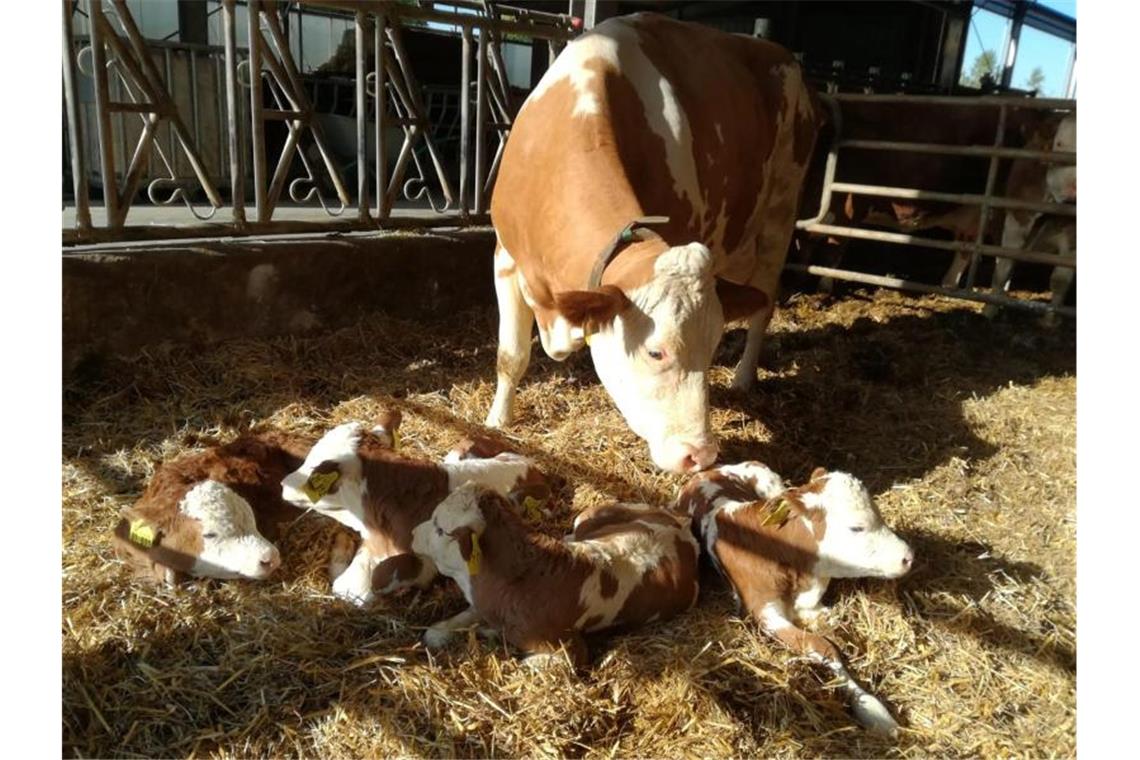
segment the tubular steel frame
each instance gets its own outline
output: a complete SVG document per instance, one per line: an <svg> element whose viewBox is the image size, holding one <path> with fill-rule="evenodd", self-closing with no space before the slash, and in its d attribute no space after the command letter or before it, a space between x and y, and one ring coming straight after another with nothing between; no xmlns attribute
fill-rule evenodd
<svg viewBox="0 0 1140 760"><path fill-rule="evenodd" d="M305 0L301 5L346 11L355 22L355 85L357 186L352 197L318 122L280 21L279 0L249 0L249 45L243 52L237 41L236 0L222 0L224 47L204 49L224 60L224 101L218 104L228 155L228 177L209 177L198 148L199 120L195 60L190 58L192 113L189 129L170 94L170 45L144 40L124 0L81 0L91 23L88 41L73 34L72 14L81 1L63 0L64 90L69 159L74 182L76 228L64 231L64 243L301 232L367 230L396 227L486 223L489 197L518 104L513 102L501 50L504 33L547 42L550 60L578 31L570 16L460 0L453 3L475 13L459 13L373 0ZM400 33L406 21L445 23L459 29L462 42L458 185L454 187L433 134L431 118ZM106 225L93 224L90 210L87 144L84 140L76 73L81 56L89 50L92 69L98 156L93 157L103 182ZM153 152L159 157L167 172L147 186L152 203L184 202L199 224L129 227L126 218ZM111 119L113 113L138 113L143 128L120 183L116 175L115 150L128 151L125 130L117 147ZM330 218L321 222L273 219L284 191L295 204L318 202ZM283 121L289 132L272 171L266 151L265 124L271 121ZM250 130L254 221L246 219L242 128ZM392 215L398 197L411 201L426 200L436 217L411 219ZM404 138L393 166L386 161L387 128L401 129ZM214 181L228 179L231 220L208 220L226 204ZM178 146L194 173L179 177L167 154ZM200 189L210 206L207 214L194 210L188 192ZM318 170L335 190L335 203L329 203L320 190ZM170 144L164 149L157 137L160 124L170 125ZM167 72L163 77L151 56L151 50L161 50ZM249 88L249 115L242 114L241 86ZM320 157L315 163L301 146L307 137ZM289 179L295 158L300 158L303 175ZM375 158L368 159L369 129L374 132ZM368 74L369 34L373 41L373 71ZM128 97L112 100L112 83ZM475 109L469 108L474 73ZM375 186L369 187L368 168L374 172ZM342 214L355 203L356 214ZM497 141L488 146L488 131ZM371 97L373 121L368 120Z"/></svg>
<svg viewBox="0 0 1140 760"><path fill-rule="evenodd" d="M1076 218L1076 205L1025 201L995 195L999 161L1003 159L1027 159L1049 163L1076 164L1076 153L1003 148L1008 111L1015 108L1076 112L1076 100L987 96L972 97L835 93L820 96L831 111L835 126L835 136L828 153L818 213L813 218L797 221L796 228L808 233L930 248L970 254L970 260L965 286L950 288L844 269L789 263L787 269L840 280L940 295L1040 312L1054 312L1075 317L1075 309L1009 297L1003 294L981 292L975 289L976 270L981 256L994 256L1018 261L1076 269L1076 257L984 244L984 238L992 209L1024 210ZM984 106L1000 109L993 146L969 146L842 138L842 102L932 104L949 107ZM982 194L936 192L917 189L839 182L835 178L841 148L990 158L985 189ZM829 224L831 197L836 192L873 196L940 201L980 207L978 231L973 242L943 241L908 234Z"/></svg>

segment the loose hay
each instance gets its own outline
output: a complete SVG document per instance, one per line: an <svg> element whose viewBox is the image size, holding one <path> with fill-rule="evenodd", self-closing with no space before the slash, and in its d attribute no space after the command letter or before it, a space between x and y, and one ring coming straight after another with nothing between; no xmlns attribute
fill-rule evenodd
<svg viewBox="0 0 1140 760"><path fill-rule="evenodd" d="M514 660L501 644L474 639L429 655L417 641L423 627L462 608L461 594L444 582L362 612L330 596L326 562L337 527L309 514L293 525L282 542L284 568L268 583L198 581L174 592L133 584L127 568L112 558L108 537L119 510L135 499L157 461L260 422L311 433L397 405L404 411L403 447L437 459L463 434L478 428L494 393L494 310L456 315L437 325L378 318L319 338L229 342L205 351L180 348L87 368L87 378L64 389L63 755L390 756L920 756L1071 755L1075 753L1075 342L1071 327L1047 334L1020 316L989 324L969 304L883 292L834 302L800 296L777 314L757 388L745 398L727 388L744 333L729 333L711 374L713 418L725 462L757 457L796 483L818 465L851 471L866 481L886 517L917 550L917 570L901 581L834 582L825 629L840 646L857 676L889 704L907 727L895 744L855 728L840 694L816 668L763 638L735 615L728 591L706 572L699 608L675 620L628 634L592 638L593 668L581 678L559 669L538 673ZM558 366L538 349L518 397L518 422L504 437L566 481L542 529L561 536L575 511L607 498L667 502L683 479L652 471L644 446L624 425L582 354Z"/></svg>

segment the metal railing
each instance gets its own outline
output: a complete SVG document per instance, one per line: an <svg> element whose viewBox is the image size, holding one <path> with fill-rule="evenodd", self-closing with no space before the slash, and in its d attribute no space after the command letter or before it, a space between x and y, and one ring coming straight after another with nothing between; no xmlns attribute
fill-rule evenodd
<svg viewBox="0 0 1140 760"><path fill-rule="evenodd" d="M818 213L814 217L796 222L797 229L810 233L951 251L971 257L964 287L937 286L904 279L829 267L788 263L787 269L835 279L953 297L1034 311L1075 315L1075 309L975 290L975 280L980 256L1000 257L1016 261L1077 269L1075 256L985 244L984 239L993 209L1020 210L1076 218L1076 205L1027 201L995 195L1000 160L1028 160L1069 165L1077 163L1075 152L1021 149L1004 147L1009 109L1019 108L1076 112L1076 100L992 96L970 97L911 95L850 94L821 95L831 112L836 132L828 151ZM989 146L938 144L862 139L844 139L842 132L842 107L842 103L927 104L949 107L984 106L999 109L993 144ZM981 194L938 192L919 189L834 181L842 148L989 158L985 187ZM937 201L979 207L978 229L973 242L945 241L904 233L830 224L832 196L836 192L879 197Z"/></svg>
<svg viewBox="0 0 1140 760"><path fill-rule="evenodd" d="M277 0L248 0L248 46L238 46L235 0L222 0L224 46L202 46L144 40L124 0L63 0L63 71L68 160L74 188L75 226L64 232L64 243L310 231L349 231L413 225L486 223L488 201L516 109L502 53L505 35L546 43L550 59L578 32L579 22L565 15L457 0L452 11L380 1L309 0L303 4L350 13L355 23L356 188L349 188L290 48ZM403 40L405 26L430 22L458 28L463 49L455 95L419 85ZM217 134L209 163L203 159L197 69L205 55L216 74ZM127 225L128 214L144 178L152 204L184 203L189 224ZM190 120L172 96L171 55L189 57L191 94ZM324 209L319 221L288 219L280 211L283 195L293 203ZM89 119L77 92L88 55L94 96ZM92 175L101 181L105 220L92 220ZM265 129L272 123L286 126L282 147L271 156ZM432 212L413 218L392 209L399 201L426 204ZM73 12L86 13L90 32L87 39L74 35ZM441 150L439 131L447 132L457 150ZM252 185L252 218L247 218L246 196ZM136 134L124 125L136 116L140 124ZM84 131L93 121L96 140L88 140ZM155 63L155 54L166 61L163 73ZM388 152L393 137L400 147ZM167 129L169 140L156 139Z"/></svg>

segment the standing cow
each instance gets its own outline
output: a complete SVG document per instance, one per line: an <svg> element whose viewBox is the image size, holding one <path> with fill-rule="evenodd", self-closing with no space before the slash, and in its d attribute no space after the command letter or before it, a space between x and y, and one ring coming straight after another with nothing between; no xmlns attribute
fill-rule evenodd
<svg viewBox="0 0 1140 760"><path fill-rule="evenodd" d="M777 45L647 13L610 19L567 46L521 108L505 150L490 210L498 238L494 266L500 320L496 395L486 423L494 428L509 424L517 385L529 364L531 325L537 321L544 351L557 361L588 344L598 375L633 431L648 442L652 460L663 469L683 472L709 467L717 457L717 445L709 428L706 374L726 321L750 317L748 340L733 382L738 389L751 387L793 229L802 182L819 127L818 105L791 54Z"/></svg>

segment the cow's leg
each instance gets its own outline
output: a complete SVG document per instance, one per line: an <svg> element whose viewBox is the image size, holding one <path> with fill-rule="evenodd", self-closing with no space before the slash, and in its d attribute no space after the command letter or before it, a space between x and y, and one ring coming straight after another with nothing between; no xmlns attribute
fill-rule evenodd
<svg viewBox="0 0 1140 760"><path fill-rule="evenodd" d="M942 287L947 288L957 288L963 274L969 266L970 258L970 254L963 252L957 252L951 265L944 276L942 283Z"/></svg>
<svg viewBox="0 0 1140 760"><path fill-rule="evenodd" d="M1054 310L1046 313L1042 319L1042 324L1047 327L1054 327L1058 322L1058 317L1055 310L1063 305L1075 278L1075 269L1058 266L1053 269L1050 277L1051 305ZM1059 255L1067 256L1074 252L1064 231L1062 231L1053 241Z"/></svg>
<svg viewBox="0 0 1140 760"><path fill-rule="evenodd" d="M415 586L423 589L433 580L437 573L434 563L430 558L417 556L411 553L400 553L388 557L376 564L372 574L371 588L375 595L388 595L401 589Z"/></svg>
<svg viewBox="0 0 1140 760"><path fill-rule="evenodd" d="M1032 216L1025 222L1020 221L1013 212L1008 212L1005 218L1002 231L1001 246L1018 249L1023 248L1028 234L1032 226L1033 220ZM1005 293L1009 287L1015 262L1011 259L1001 257L997 257L991 285L994 294ZM987 304L983 311L984 316L991 319L998 315L1000 308L995 304Z"/></svg>
<svg viewBox="0 0 1140 760"><path fill-rule="evenodd" d="M372 573L380 559L375 557L369 549L366 542L362 542L351 562L340 572L335 577L332 582L332 590L334 595L360 606L365 606L372 602L375 597L372 586ZM334 556L334 561L330 563L330 573L334 571L340 563L339 558ZM334 552L338 551L334 546Z"/></svg>
<svg viewBox="0 0 1140 760"><path fill-rule="evenodd" d="M511 421L517 384L527 369L530 360L532 327L534 320L534 312L525 301L518 280L521 274L509 253L501 245L496 252L494 261L495 275L495 286L499 315L499 339L496 368L497 372L497 384L495 397L485 423L489 427L504 427Z"/></svg>
<svg viewBox="0 0 1140 760"><path fill-rule="evenodd" d="M451 639L455 631L470 627L480 621L480 616L473 606L469 606L467 609L451 617L436 623L426 629L423 635L423 641L426 647L434 649L444 647Z"/></svg>
<svg viewBox="0 0 1140 760"><path fill-rule="evenodd" d="M749 391L754 386L763 340L764 334L774 313L775 304L771 301L750 318L745 349L735 370L732 388L742 391Z"/></svg>
<svg viewBox="0 0 1140 760"><path fill-rule="evenodd" d="M776 601L764 605L758 619L765 632L777 639L793 651L807 656L819 663L826 665L841 682L851 699L854 716L867 729L892 735L897 732L898 724L879 700L860 686L848 672L836 647L825 638L797 627L788 617L784 606Z"/></svg>

